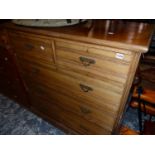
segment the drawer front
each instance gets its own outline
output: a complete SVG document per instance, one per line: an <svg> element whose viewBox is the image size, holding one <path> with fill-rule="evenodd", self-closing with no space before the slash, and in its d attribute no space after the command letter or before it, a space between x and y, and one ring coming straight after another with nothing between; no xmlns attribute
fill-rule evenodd
<svg viewBox="0 0 155 155"><path fill-rule="evenodd" d="M90 103L92 102L102 107L109 112L111 111L115 113L117 112L119 105L121 97L121 92L123 89L116 86L113 86L116 90L116 92L111 89L110 88L111 85L107 85L103 82L94 79L88 78L84 78L80 80L79 79L75 79L66 75L53 70L51 70L34 65L30 64L23 64L25 65L21 66L22 70L22 74L24 79L32 79L32 80L44 85L51 87L53 89L58 90L62 93L68 96L73 97L74 97L82 102L84 101Z"/></svg>
<svg viewBox="0 0 155 155"><path fill-rule="evenodd" d="M72 129L77 132L81 134L108 134L112 133L110 131L103 128L95 124L90 122L75 114L69 111L63 109L57 105L56 105L54 100L53 100L50 102L47 101L37 97L36 98L33 94L31 101L32 99L33 105L32 109L33 108L38 111L51 118L54 119L60 123L61 123L67 126L67 127Z"/></svg>
<svg viewBox="0 0 155 155"><path fill-rule="evenodd" d="M84 74L90 74L99 75L105 78L116 81L116 82L125 83L130 66L130 62L131 62L133 57L130 52L117 51L113 51L105 49L102 47L103 49L96 48L92 47L90 47L87 45L78 45L77 43L73 44L59 41L56 41L56 56L57 62L60 68L67 69Z"/></svg>
<svg viewBox="0 0 155 155"><path fill-rule="evenodd" d="M27 79L27 84L29 89L29 93L34 97L35 96L37 96L37 98L42 98L42 100L47 100L50 102L54 100L56 105L60 106L62 109L67 110L76 114L91 122L100 126L110 131L112 130L115 119L116 118L114 114L112 113L108 113L105 111L100 109L100 107L96 108L93 104L88 104L84 102L80 102L75 99L73 99L60 93L59 94L59 90L56 91L46 86L42 85L30 80L28 81Z"/></svg>
<svg viewBox="0 0 155 155"><path fill-rule="evenodd" d="M37 63L41 62L49 64L53 64L54 62L53 58L52 41L49 41L48 38L40 38L40 36L34 35L32 36L24 33L20 34L10 33L11 42L15 52L16 52L17 57L20 57L20 59L24 58L32 61L33 62L37 62Z"/></svg>

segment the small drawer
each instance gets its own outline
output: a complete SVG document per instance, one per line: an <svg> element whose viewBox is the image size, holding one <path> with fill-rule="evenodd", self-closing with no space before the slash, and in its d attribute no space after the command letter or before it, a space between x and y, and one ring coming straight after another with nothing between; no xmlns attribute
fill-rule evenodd
<svg viewBox="0 0 155 155"><path fill-rule="evenodd" d="M24 58L32 61L33 62L37 62L42 61L40 62L46 63L53 64L54 62L53 58L52 41L48 40L48 38L40 38L40 36L34 35L32 36L28 34L22 33L23 34L10 33L11 43L13 48L16 53L17 57Z"/></svg>

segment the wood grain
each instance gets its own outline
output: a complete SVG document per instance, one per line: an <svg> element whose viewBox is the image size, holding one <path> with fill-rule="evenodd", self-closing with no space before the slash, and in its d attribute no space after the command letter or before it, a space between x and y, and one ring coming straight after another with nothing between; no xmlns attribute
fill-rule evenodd
<svg viewBox="0 0 155 155"><path fill-rule="evenodd" d="M52 37L60 38L60 37L65 39L77 41L90 43L97 44L110 47L126 49L139 52L146 52L148 49L150 41L150 35L151 37L153 31L154 25L150 25L145 23L140 23L132 22L121 20L90 20L89 22L80 24L80 25L66 27L58 28L31 28L18 26L10 23L4 24L7 28L11 29L16 30L19 32L32 32L35 34L40 34Z"/></svg>
<svg viewBox="0 0 155 155"><path fill-rule="evenodd" d="M60 28L34 28L22 27L11 24L12 23L2 24L9 34L10 44L13 51L11 51L16 57L18 68L28 94L28 97L30 101L30 109L61 127L79 134L118 134L123 113L130 89L139 60L141 53L147 52L154 26L142 23L132 23L120 20L94 20L79 25Z"/></svg>

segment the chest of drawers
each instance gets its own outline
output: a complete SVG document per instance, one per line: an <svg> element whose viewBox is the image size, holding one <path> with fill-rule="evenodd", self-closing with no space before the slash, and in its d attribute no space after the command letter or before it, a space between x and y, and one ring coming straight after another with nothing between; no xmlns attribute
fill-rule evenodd
<svg viewBox="0 0 155 155"><path fill-rule="evenodd" d="M94 22L94 27L90 27L86 24L82 24L78 26L73 26L66 28L56 28L40 29L19 27L11 24L5 25L9 35L9 39L12 50L16 56L18 67L20 73L27 91L30 102L30 109L48 120L72 133L81 134L107 134L118 133L120 123L125 105L134 76L139 60L141 53L146 52L148 47L153 28L153 27L144 23L142 32L138 33L139 24L133 23L123 23L120 20L121 28L116 24L116 28L114 34L108 33L108 28L105 27L107 20L99 20Z"/></svg>

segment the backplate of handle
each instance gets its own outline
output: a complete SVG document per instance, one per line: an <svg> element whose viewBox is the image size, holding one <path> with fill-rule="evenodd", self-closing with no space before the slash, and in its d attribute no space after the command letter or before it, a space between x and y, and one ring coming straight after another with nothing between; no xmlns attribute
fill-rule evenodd
<svg viewBox="0 0 155 155"><path fill-rule="evenodd" d="M85 92L93 91L94 90L90 87L83 84L79 84L81 89Z"/></svg>
<svg viewBox="0 0 155 155"><path fill-rule="evenodd" d="M96 63L94 59L92 59L85 57L82 56L78 58L80 59L80 60L84 66L90 66L91 64L95 64Z"/></svg>

